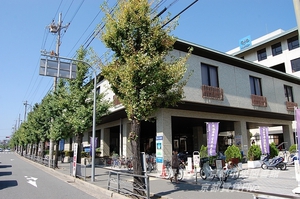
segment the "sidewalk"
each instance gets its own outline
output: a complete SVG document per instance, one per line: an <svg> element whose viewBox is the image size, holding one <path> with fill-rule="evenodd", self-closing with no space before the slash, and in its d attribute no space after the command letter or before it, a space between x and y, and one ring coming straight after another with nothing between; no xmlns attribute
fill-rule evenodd
<svg viewBox="0 0 300 199"><path fill-rule="evenodd" d="M185 172L184 179L179 184L173 183L166 179L162 178L160 173L150 173L150 192L152 196L151 198L188 199L199 198L199 196L211 197L218 198L230 198L232 194L239 195L237 194L242 194L243 199L247 199L246 194L248 194L252 199L254 195L258 198L300 198L300 195L293 194L292 190L297 187L297 182L295 176L295 170L293 166L288 166L286 171L276 170L262 170L261 168L251 169L247 169L247 164L243 164L243 171L241 171L240 178L236 180L229 179L223 184L223 188L220 187L217 179L211 180L212 179L202 180L198 175L198 180L196 184L195 173L189 173ZM76 183L80 183L88 187L92 185L98 187L98 195L100 190L104 194L109 195L113 194L107 190L108 173L111 168L109 167L95 167L95 182L91 182L91 178L87 178L85 183L83 180L75 179ZM61 174L66 178L75 180L70 174L70 163L59 163L59 169L54 170L57 174ZM87 168L87 175L90 176L91 168ZM115 193L113 198L122 198L122 196L117 196ZM127 169L118 169L117 171L125 171Z"/></svg>

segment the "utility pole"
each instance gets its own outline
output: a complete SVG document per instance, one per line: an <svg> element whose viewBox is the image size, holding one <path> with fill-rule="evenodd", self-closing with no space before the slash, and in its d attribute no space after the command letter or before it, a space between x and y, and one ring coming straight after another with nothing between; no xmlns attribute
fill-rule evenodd
<svg viewBox="0 0 300 199"><path fill-rule="evenodd" d="M52 23L49 26L49 31L54 34L57 34L57 38L56 49L55 54L52 50L51 54L57 56L58 58L59 54L60 42L61 30L65 28L67 29L70 24L69 22L66 26L62 26L62 13L60 13L59 16L58 22L56 25L53 19ZM52 139L50 139L50 143L49 158L49 167L51 167L51 162L53 158L54 143ZM56 89L57 81L57 77L54 77L54 81L53 88L54 92Z"/></svg>
<svg viewBox="0 0 300 199"><path fill-rule="evenodd" d="M27 105L31 105L26 102L28 101L25 101L24 104L25 108L24 117L24 123L26 121L27 111Z"/></svg>
<svg viewBox="0 0 300 199"><path fill-rule="evenodd" d="M300 26L300 0L293 0L294 9L297 23L298 31L298 40L300 37L300 30L299 32Z"/></svg>

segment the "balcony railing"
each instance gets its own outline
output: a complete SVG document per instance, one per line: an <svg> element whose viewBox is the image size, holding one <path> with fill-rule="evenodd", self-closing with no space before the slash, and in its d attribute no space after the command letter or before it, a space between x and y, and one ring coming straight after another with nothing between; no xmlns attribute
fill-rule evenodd
<svg viewBox="0 0 300 199"><path fill-rule="evenodd" d="M298 104L294 102L286 101L286 109L289 111L293 111L294 109L294 107L298 107Z"/></svg>
<svg viewBox="0 0 300 199"><path fill-rule="evenodd" d="M214 87L206 85L202 85L202 97L204 98L208 98L218 100L223 100L223 89L222 89L218 87Z"/></svg>
<svg viewBox="0 0 300 199"><path fill-rule="evenodd" d="M263 96L253 95L251 95L252 105L254 106L258 106L267 107L267 98Z"/></svg>

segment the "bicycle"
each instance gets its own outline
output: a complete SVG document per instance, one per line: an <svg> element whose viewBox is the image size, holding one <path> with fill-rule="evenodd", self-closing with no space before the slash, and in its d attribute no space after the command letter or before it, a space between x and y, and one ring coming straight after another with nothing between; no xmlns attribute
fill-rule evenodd
<svg viewBox="0 0 300 199"><path fill-rule="evenodd" d="M241 169L240 168L238 165L233 163L234 162L229 161L225 167L225 171L227 178L231 178L235 180L239 178Z"/></svg>
<svg viewBox="0 0 300 199"><path fill-rule="evenodd" d="M216 176L221 182L225 182L227 180L228 174L223 168L219 169L212 167L209 165L209 161L207 158L206 162L203 163L203 165L200 170L200 177L204 180L206 180L208 178L212 178L212 181Z"/></svg>
<svg viewBox="0 0 300 199"><path fill-rule="evenodd" d="M111 163L111 167L113 168L118 167L116 168L121 168L121 163L120 159L116 156L114 158L113 156Z"/></svg>
<svg viewBox="0 0 300 199"><path fill-rule="evenodd" d="M167 179L169 179L174 176L174 173L172 168L171 163L170 161L166 161L166 171ZM178 169L177 178L178 181L182 181L184 176L184 168L180 165Z"/></svg>
<svg viewBox="0 0 300 199"><path fill-rule="evenodd" d="M150 155L146 154L146 172L149 173L154 170L157 170L156 163L156 159L155 155Z"/></svg>

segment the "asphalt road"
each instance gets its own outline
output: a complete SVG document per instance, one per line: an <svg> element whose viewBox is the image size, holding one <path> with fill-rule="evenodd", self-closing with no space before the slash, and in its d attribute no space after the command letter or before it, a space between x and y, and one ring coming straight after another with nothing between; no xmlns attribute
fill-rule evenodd
<svg viewBox="0 0 300 199"><path fill-rule="evenodd" d="M79 189L70 183L60 180L54 176L50 175L44 171L39 169L32 164L20 158L19 156L12 152L0 152L0 198L11 199L53 199L51 198L60 199L88 199L95 198L90 195Z"/></svg>

